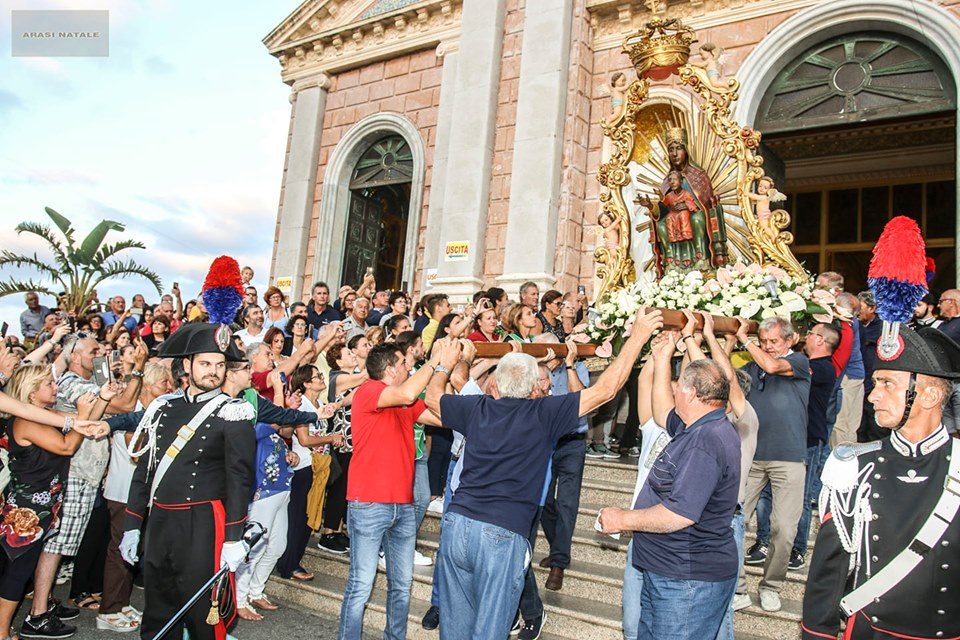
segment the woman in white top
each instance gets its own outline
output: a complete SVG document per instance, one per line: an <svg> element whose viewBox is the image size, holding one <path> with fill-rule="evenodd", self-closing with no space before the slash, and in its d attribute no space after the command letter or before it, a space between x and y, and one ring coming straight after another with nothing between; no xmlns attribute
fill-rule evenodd
<svg viewBox="0 0 960 640"><path fill-rule="evenodd" d="M263 298L267 305L264 309L264 317L263 330L266 331L272 327L276 327L282 331L286 326L288 316L282 292L276 286L271 286L266 291Z"/></svg>

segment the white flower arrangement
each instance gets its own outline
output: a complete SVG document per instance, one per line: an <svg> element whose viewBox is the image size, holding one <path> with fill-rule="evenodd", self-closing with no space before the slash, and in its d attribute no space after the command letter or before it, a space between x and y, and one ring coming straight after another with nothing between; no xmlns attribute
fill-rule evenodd
<svg viewBox="0 0 960 640"><path fill-rule="evenodd" d="M658 281L646 274L629 287L610 293L594 307L586 333L590 340L597 343L621 342L640 307L655 307L678 310L691 309L703 311L713 315L730 317L739 316L758 321L777 316L800 322L812 317L820 322L833 320L835 300L827 292L813 290L812 277L802 284L783 270L774 266L746 265L739 262L731 266L718 268L716 277L705 280L702 274L696 271L685 274L675 272L667 273Z"/></svg>

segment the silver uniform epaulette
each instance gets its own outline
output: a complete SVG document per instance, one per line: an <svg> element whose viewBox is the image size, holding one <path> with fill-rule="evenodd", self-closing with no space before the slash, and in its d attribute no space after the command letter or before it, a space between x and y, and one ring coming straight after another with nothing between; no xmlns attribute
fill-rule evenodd
<svg viewBox="0 0 960 640"><path fill-rule="evenodd" d="M241 399L232 399L225 402L216 415L221 418L231 421L253 421L256 417L256 413L253 406L245 400Z"/></svg>
<svg viewBox="0 0 960 640"><path fill-rule="evenodd" d="M870 462L860 469L859 456L880 450L882 446L881 440L868 443L846 444L837 446L827 460L821 475L822 487L818 501L821 525L828 514L833 514L832 521L836 529L841 546L850 556L849 572L859 569L863 550L863 543L870 544L865 534L872 516L870 497L871 488L869 479L875 464Z"/></svg>

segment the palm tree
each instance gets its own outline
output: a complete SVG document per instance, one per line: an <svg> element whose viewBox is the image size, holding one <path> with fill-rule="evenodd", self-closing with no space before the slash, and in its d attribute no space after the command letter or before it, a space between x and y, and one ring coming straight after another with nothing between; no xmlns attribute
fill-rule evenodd
<svg viewBox="0 0 960 640"><path fill-rule="evenodd" d="M86 313L91 305L93 293L99 284L107 279L140 276L148 280L161 293L161 279L154 271L131 260L119 260L116 255L127 249L146 249L142 242L128 239L105 245L104 241L110 231L125 231L124 224L103 219L77 246L74 229L70 220L49 207L45 207L46 213L62 234L58 236L48 225L32 222L22 222L15 227L18 234L29 233L42 238L53 252L53 260L45 260L36 254L30 255L17 254L7 250L0 251L0 268L7 266L32 268L43 276L39 281L11 278L0 282L0 297L34 291L55 297L64 293L63 310L79 315Z"/></svg>

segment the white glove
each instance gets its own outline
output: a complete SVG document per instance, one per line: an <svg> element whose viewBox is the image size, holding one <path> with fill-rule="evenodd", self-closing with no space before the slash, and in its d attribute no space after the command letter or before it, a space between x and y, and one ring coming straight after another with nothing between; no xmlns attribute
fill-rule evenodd
<svg viewBox="0 0 960 640"><path fill-rule="evenodd" d="M135 565L138 560L138 548L140 540L140 531L136 530L129 530L124 533L121 541L119 545L120 554L124 561L131 565Z"/></svg>
<svg viewBox="0 0 960 640"><path fill-rule="evenodd" d="M221 568L228 567L230 572L235 572L239 566L243 563L249 550L247 544L242 541L224 543L221 550Z"/></svg>

